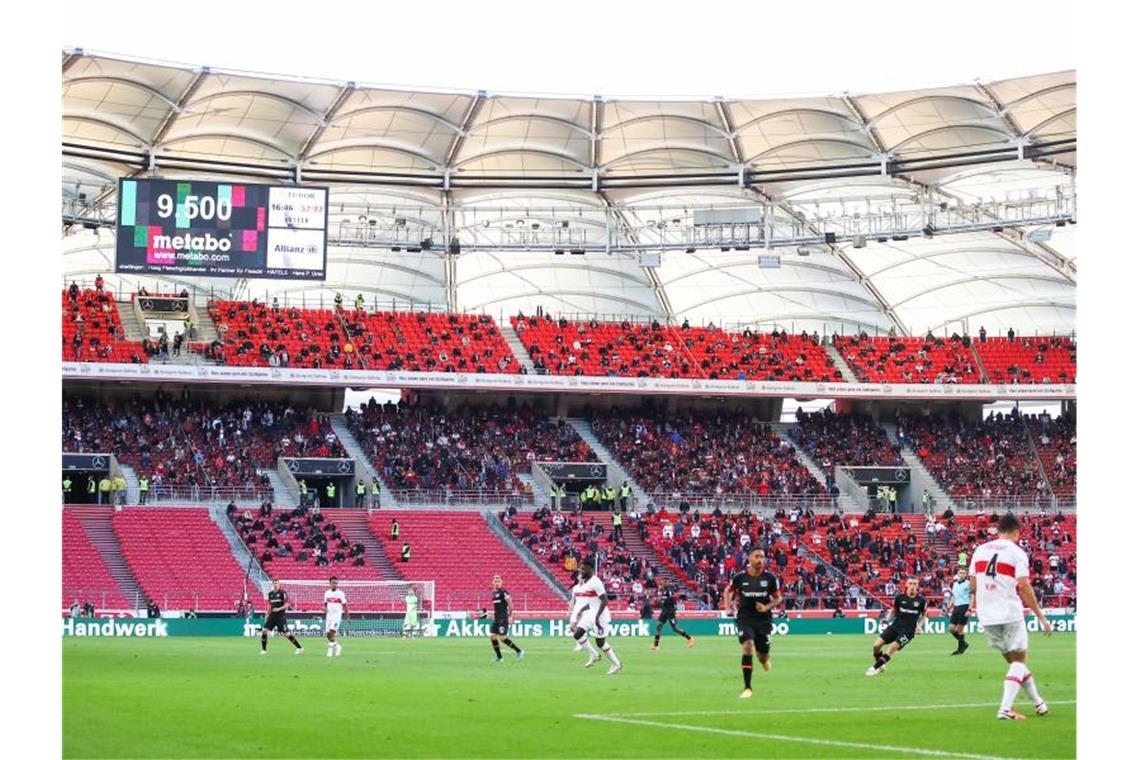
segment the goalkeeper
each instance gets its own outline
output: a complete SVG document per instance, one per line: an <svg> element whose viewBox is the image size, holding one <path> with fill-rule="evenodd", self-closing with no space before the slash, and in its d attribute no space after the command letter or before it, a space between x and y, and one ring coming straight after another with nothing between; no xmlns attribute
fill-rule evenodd
<svg viewBox="0 0 1140 760"><path fill-rule="evenodd" d="M403 626L403 635L409 636L418 631L419 627L418 615L419 611L419 600L413 587L409 586L406 591L404 599L406 611Z"/></svg>

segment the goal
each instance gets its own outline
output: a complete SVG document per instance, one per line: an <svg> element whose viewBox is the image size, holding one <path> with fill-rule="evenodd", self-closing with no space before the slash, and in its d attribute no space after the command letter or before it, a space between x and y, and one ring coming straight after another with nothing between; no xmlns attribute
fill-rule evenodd
<svg viewBox="0 0 1140 760"><path fill-rule="evenodd" d="M428 631L435 608L435 581L376 581L338 580L338 589L345 593L350 618L341 622L340 633L346 636L422 636ZM287 592L291 604L290 617L296 619L300 628L323 625L324 609L324 593L328 588L328 582L323 580L289 580L281 579L281 588ZM410 598L409 592L415 596L414 600Z"/></svg>

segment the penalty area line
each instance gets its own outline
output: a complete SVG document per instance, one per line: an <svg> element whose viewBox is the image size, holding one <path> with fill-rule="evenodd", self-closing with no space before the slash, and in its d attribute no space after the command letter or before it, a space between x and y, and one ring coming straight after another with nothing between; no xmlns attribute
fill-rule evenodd
<svg viewBox="0 0 1140 760"><path fill-rule="evenodd" d="M735 715L748 715L761 716L783 714L836 713L863 712L881 712L994 707L994 702L944 704L857 707L795 708L766 710L735 710L615 713L603 714L578 714L573 717L587 719L598 719L616 717L673 717ZM1069 705L1076 704L1076 700L1046 700L1049 705Z"/></svg>
<svg viewBox="0 0 1140 760"><path fill-rule="evenodd" d="M1005 757L935 750L911 747L865 743L768 733L755 732L700 726L668 723L630 718L580 714L575 717L593 720L721 735L728 736L852 749L861 749L874 751L899 753L915 756L922 756L956 758L965 758L969 760L1013 760Z"/></svg>

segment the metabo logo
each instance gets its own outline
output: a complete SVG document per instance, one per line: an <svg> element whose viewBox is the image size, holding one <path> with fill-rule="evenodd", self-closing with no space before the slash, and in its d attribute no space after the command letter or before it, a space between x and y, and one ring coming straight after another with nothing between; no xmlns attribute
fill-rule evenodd
<svg viewBox="0 0 1140 760"><path fill-rule="evenodd" d="M735 622L718 622L717 636L737 636L739 632ZM790 627L788 623L783 621L774 621L773 626L772 635L788 635L790 631Z"/></svg>
<svg viewBox="0 0 1140 760"><path fill-rule="evenodd" d="M130 619L110 619L100 622L83 622L68 618L63 621L63 635L78 637L168 637L168 626L163 620L153 620L147 623L134 621Z"/></svg>
<svg viewBox="0 0 1140 760"><path fill-rule="evenodd" d="M155 249L164 250L174 250L209 251L230 251L232 243L228 237L217 238L207 231L204 235L155 235L152 242Z"/></svg>

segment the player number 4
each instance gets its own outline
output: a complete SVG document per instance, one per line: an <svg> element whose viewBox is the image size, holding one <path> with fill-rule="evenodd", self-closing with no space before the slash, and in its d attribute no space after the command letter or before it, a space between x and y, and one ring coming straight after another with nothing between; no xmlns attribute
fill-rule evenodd
<svg viewBox="0 0 1140 760"><path fill-rule="evenodd" d="M995 553L987 565L984 575L991 578L995 578L997 574L997 561L998 555Z"/></svg>

